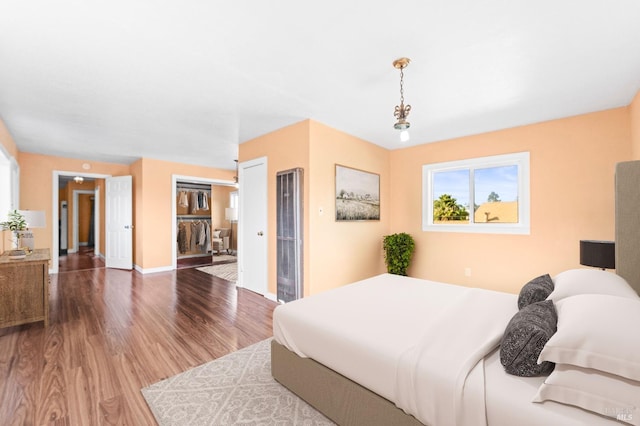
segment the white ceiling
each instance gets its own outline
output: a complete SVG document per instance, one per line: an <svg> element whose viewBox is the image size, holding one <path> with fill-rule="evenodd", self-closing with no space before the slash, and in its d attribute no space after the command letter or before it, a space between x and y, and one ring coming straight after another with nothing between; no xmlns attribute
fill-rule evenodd
<svg viewBox="0 0 640 426"><path fill-rule="evenodd" d="M301 120L310 118L371 142L392 149L627 105L640 87L640 0L542 0L374 1L334 0L318 1L112 0L108 1L58 0L0 0L0 113L21 151L122 163L145 157L231 169L240 143ZM411 140L401 145L392 112L399 101L399 73L390 63L402 55L413 60L405 72L405 101L411 105Z"/></svg>

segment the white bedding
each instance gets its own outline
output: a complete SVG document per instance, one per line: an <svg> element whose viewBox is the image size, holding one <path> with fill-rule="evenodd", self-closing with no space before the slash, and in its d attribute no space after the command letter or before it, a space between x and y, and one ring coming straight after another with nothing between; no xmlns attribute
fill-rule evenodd
<svg viewBox="0 0 640 426"><path fill-rule="evenodd" d="M274 339L301 357L310 357L389 400L393 400L396 377L396 362L405 351L416 344L421 336L418 332L437 316L445 306L463 295L465 288L388 274L385 274L280 306L275 309L273 316Z"/></svg>
<svg viewBox="0 0 640 426"><path fill-rule="evenodd" d="M504 331L504 326L517 310L509 294L469 288L464 290L463 296L447 306L439 316L418 333L422 336L416 345L406 351L397 362L397 380L396 393L393 400L397 406L426 424L480 426L485 425L484 356L498 346Z"/></svg>
<svg viewBox="0 0 640 426"><path fill-rule="evenodd" d="M277 307L273 319L275 340L300 356L311 358L334 370L376 393L397 404L399 400L396 384L399 361L415 350L425 338L423 333L439 319L451 314L446 311L465 298L469 288L388 274L384 274L343 287ZM573 425L584 424L607 425L618 424L613 421L576 408L554 403L537 404L530 402L544 378L521 378L505 374L495 350L470 376L482 380L484 375L485 383L470 382L465 389L467 401L474 401L475 411L469 411L470 405L460 413L446 413L439 420L438 426L451 424L451 417L472 422L479 411L477 404L486 400L486 417L488 425L539 425L554 424ZM517 311L516 295L480 290L486 296L495 295L502 302L512 300L512 314ZM455 348L460 349L460 336L450 335ZM504 330L509 318L503 319L495 327ZM417 411L424 410L433 414L434 404L429 407L418 407ZM415 394L415 402L419 404L426 399Z"/></svg>

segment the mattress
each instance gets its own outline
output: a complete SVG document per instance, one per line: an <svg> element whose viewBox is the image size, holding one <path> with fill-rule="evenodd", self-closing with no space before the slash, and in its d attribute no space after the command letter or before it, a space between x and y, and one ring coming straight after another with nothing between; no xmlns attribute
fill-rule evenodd
<svg viewBox="0 0 640 426"><path fill-rule="evenodd" d="M418 342L421 336L419 332L421 326L438 315L442 309L464 294L464 287L450 285L389 274L384 274L280 306L273 313L274 340L302 357L310 357L389 400L393 400L396 377L396 362L403 353Z"/></svg>
<svg viewBox="0 0 640 426"><path fill-rule="evenodd" d="M388 274L384 274L278 307L274 312L274 337L276 341L301 357L311 358L394 403L398 359L410 348L418 343L422 335L420 331L450 305L463 297L467 288L459 286ZM540 404L530 402L544 378L521 378L506 374L500 364L498 351L494 351L485 358L484 368L487 423L491 425L529 425L552 424L575 425L584 424L607 425L620 424L612 420L589 413L580 409L551 402ZM513 298L514 314L517 309L516 295L506 295Z"/></svg>

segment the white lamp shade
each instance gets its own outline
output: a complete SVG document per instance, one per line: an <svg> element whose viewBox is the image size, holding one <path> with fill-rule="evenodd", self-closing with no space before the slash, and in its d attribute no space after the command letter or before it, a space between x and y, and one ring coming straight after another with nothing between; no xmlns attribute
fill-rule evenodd
<svg viewBox="0 0 640 426"><path fill-rule="evenodd" d="M46 224L45 211L25 210L18 210L19 213L24 217L27 224L27 228L31 229L34 228L45 228Z"/></svg>
<svg viewBox="0 0 640 426"><path fill-rule="evenodd" d="M228 221L237 221L238 217L238 210L235 208L227 207L229 208L225 208L225 219Z"/></svg>

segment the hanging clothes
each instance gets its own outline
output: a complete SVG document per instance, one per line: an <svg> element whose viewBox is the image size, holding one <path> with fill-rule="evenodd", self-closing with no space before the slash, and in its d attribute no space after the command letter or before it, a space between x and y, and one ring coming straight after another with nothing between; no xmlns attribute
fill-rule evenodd
<svg viewBox="0 0 640 426"><path fill-rule="evenodd" d="M206 192L202 192L202 202L201 209L204 210L209 210L208 195Z"/></svg>
<svg viewBox="0 0 640 426"><path fill-rule="evenodd" d="M178 198L178 205L179 207L188 208L189 206L188 195L187 191L181 190L183 191L179 191Z"/></svg>
<svg viewBox="0 0 640 426"><path fill-rule="evenodd" d="M178 233L177 235L178 249L180 253L185 253L188 251L187 236L187 227L185 223L180 222L178 225Z"/></svg>
<svg viewBox="0 0 640 426"><path fill-rule="evenodd" d="M190 207L191 205L190 212L192 214L196 214L198 207L199 207L198 202L198 194L195 190L190 193Z"/></svg>

